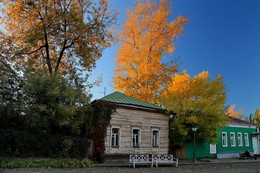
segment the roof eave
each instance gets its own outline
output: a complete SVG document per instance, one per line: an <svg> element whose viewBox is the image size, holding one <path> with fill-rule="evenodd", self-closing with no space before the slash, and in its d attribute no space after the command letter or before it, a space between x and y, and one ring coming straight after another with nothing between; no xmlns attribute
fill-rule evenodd
<svg viewBox="0 0 260 173"><path fill-rule="evenodd" d="M136 105L129 104L119 103L102 100L98 100L101 101L105 104L117 107L121 107L129 109L141 110L150 112L165 113L166 113L166 110L164 109L160 109L148 107Z"/></svg>

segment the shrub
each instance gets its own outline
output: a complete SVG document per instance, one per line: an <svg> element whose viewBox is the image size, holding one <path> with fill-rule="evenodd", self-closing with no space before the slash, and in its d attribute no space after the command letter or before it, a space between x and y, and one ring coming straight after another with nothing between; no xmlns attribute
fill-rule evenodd
<svg viewBox="0 0 260 173"><path fill-rule="evenodd" d="M20 131L13 129L7 129L1 130L0 128L0 156L5 157L48 157L55 158L59 157L66 158L82 158L86 157L86 153L88 148L90 144L86 137L68 136L54 135L46 133L40 133L36 134L26 131Z"/></svg>
<svg viewBox="0 0 260 173"><path fill-rule="evenodd" d="M85 168L94 167L94 165L92 161L86 158L82 159L51 159L37 158L17 159L5 158L1 158L0 161L0 168L4 169L23 168Z"/></svg>

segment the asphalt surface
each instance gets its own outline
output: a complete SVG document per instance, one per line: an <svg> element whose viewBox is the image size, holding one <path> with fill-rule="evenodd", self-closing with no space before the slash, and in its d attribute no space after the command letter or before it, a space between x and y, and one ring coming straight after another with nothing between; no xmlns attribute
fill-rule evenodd
<svg viewBox="0 0 260 173"><path fill-rule="evenodd" d="M260 173L260 162L249 162L245 163L237 163L215 164L209 164L187 165L180 165L179 167L165 166L160 167L156 168L151 168L147 166L138 166L137 168L121 167L99 167L84 169L16 169L0 170L0 173Z"/></svg>

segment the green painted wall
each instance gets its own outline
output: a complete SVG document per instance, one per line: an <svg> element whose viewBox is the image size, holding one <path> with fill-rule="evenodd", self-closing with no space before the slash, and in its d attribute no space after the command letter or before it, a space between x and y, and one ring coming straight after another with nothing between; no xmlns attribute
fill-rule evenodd
<svg viewBox="0 0 260 173"><path fill-rule="evenodd" d="M224 128L219 130L220 134L218 137L216 149L217 149L217 153L238 152L243 152L247 150L252 151L253 151L252 140L252 132L254 132L257 130L255 129L246 128L234 127L226 127ZM210 144L207 140L201 139L197 140L196 141L196 157L199 158L207 158L205 157L212 158L216 158L216 154L210 154ZM186 154L186 158L190 158L189 159L193 158L193 141L190 142L185 145ZM230 132L234 132L235 134L236 145L235 147L231 147L230 142ZM223 147L222 144L222 132L227 132L227 139L228 145L227 147ZM238 132L242 133L242 136L243 146L238 146L238 141L237 134ZM245 146L244 135L244 133L248 133L249 145L250 146Z"/></svg>
<svg viewBox="0 0 260 173"><path fill-rule="evenodd" d="M255 129L246 128L234 127L226 127L222 129L220 129L220 135L218 136L217 151L218 153L235 152L243 152L247 150L252 151L253 151L252 140L252 132L254 132L257 130ZM228 147L223 147L222 144L222 138L221 133L223 132L227 132L227 139ZM233 132L235 133L235 137L236 145L235 147L231 147L230 140L230 133ZM242 133L242 136L243 146L238 146L238 140L237 133L240 132ZM245 146L244 133L248 133L249 145L250 146Z"/></svg>
<svg viewBox="0 0 260 173"><path fill-rule="evenodd" d="M216 156L216 154L210 154L210 143L208 141L201 139L200 140L196 140L196 157L199 158L207 158L205 157L211 158L215 158ZM192 140L191 142L187 143L185 148L186 152L186 158L190 158L189 159L193 158L194 145Z"/></svg>

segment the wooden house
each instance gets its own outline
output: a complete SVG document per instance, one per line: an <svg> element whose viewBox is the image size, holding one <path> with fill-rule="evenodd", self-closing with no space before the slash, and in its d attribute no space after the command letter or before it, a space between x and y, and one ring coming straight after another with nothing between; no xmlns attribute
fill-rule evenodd
<svg viewBox="0 0 260 173"><path fill-rule="evenodd" d="M108 125L105 140L105 155L118 155L141 154L167 154L169 149L169 117L165 114L165 110L162 108L140 100L129 96L119 92L115 92L111 94L104 97L98 100L107 105L110 105L116 107L116 111L112 114L109 126Z"/></svg>
<svg viewBox="0 0 260 173"><path fill-rule="evenodd" d="M256 154L260 154L260 149L259 132L257 132L257 125L252 124L248 122L238 119L230 117L230 121L229 125L221 129L219 129L219 133L216 144L210 144L207 140L203 139L196 139L196 154L197 158L206 158L204 157L213 158L232 158L239 157L239 153L243 153L247 150ZM192 158L194 149L193 142L189 142L180 152L179 157L186 158Z"/></svg>

